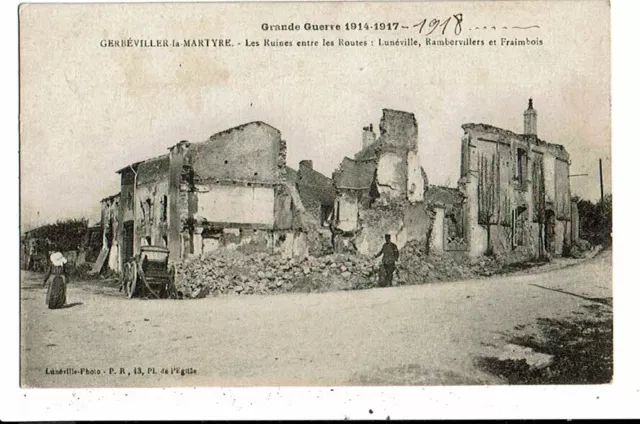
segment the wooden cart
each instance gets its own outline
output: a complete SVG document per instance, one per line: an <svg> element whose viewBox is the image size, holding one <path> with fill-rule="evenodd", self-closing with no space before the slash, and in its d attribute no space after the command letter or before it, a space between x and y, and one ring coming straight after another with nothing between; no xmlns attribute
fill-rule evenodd
<svg viewBox="0 0 640 424"><path fill-rule="evenodd" d="M123 277L122 286L126 295L130 298L134 297L173 298L177 298L176 281L176 269L174 265L168 266L169 250L161 246L142 246L140 254L124 265L122 279Z"/></svg>

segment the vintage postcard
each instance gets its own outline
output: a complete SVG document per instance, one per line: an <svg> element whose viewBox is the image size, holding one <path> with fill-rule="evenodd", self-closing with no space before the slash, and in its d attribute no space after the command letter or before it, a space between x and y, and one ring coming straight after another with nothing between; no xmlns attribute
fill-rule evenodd
<svg viewBox="0 0 640 424"><path fill-rule="evenodd" d="M450 1L445 2L24 4L19 8L20 98L20 381L23 388L150 388L165 387L610 385L614 380L611 210L610 7L607 1Z"/></svg>

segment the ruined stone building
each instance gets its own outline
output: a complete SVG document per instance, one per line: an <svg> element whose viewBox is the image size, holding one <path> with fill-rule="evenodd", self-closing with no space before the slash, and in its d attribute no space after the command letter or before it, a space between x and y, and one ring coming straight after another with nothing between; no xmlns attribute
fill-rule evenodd
<svg viewBox="0 0 640 424"><path fill-rule="evenodd" d="M578 218L572 205L569 174L570 156L562 145L547 142L537 137L537 113L533 106L533 101L529 99L529 104L524 113L524 133L520 134L483 124L466 124L462 126L464 133L462 138L460 192L464 199L460 204L462 211L458 211L455 231L443 230L444 234L465 239L453 245L453 249L468 249L469 255L473 257L488 253L500 253L521 252L529 256L561 255L579 237L570 223ZM451 224L451 219L443 219L445 225ZM446 243L441 247L447 251Z"/></svg>
<svg viewBox="0 0 640 424"><path fill-rule="evenodd" d="M372 124L363 128L361 150L351 158L345 157L330 179L315 170L311 160L300 161L298 171L286 166L286 145L279 130L262 122L251 122L213 135L203 142L182 141L169 148L167 154L132 164L117 171L121 179L121 193L102 199L103 262L116 272L145 245L162 245L169 248L172 260L222 249L235 249L247 252L260 251L298 257L335 252L357 252L368 255L378 252L387 232L400 249L411 241L425 241L434 252L458 251L473 257L488 253L521 252L530 256L559 255L578 238L576 205L572 205L569 180L569 155L562 146L541 140L536 134L537 114L531 101L524 115L524 133L520 134L483 124L466 124L462 126L461 178L457 189L429 185L418 156L418 126L413 113L384 109L377 134Z"/></svg>
<svg viewBox="0 0 640 424"><path fill-rule="evenodd" d="M426 175L419 162L418 151L418 127L414 114L388 109L384 109L379 128L380 135L376 135L372 125L363 128L362 149L352 158L345 157L339 167L333 174L333 181L336 191L336 197L333 211L332 226L336 250L353 250L366 254L372 254L378 251L384 239L384 234L389 233L400 249L409 241L426 239L429 223L429 218L424 205L424 195L427 185Z"/></svg>
<svg viewBox="0 0 640 424"><path fill-rule="evenodd" d="M327 218L327 205L332 205L334 192L326 189L328 179L313 170L311 162L302 164L294 181L290 177L286 161L286 142L282 139L280 131L262 122L252 122L212 135L207 141L191 143L183 141L171 147L165 155L132 164L119 170L121 181L121 193L102 200L102 223L104 234L104 247L109 249L109 268L119 271L123 263L139 252L142 245L161 245L169 248L172 261L193 254L201 254L223 248L247 251L264 251L291 256L306 256L309 250L307 234L317 230Z"/></svg>

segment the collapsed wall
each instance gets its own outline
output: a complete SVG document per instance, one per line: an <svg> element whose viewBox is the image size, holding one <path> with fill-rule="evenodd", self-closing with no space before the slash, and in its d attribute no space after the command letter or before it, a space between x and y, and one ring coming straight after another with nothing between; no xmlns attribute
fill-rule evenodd
<svg viewBox="0 0 640 424"><path fill-rule="evenodd" d="M426 174L419 163L418 144L418 127L414 114L385 108L379 125L380 135L376 136L372 125L363 128L363 149L351 159L346 157L332 176L337 193L334 209L334 217L333 228L335 249L340 252L347 251L357 252L367 255L376 254L384 242L384 234L390 234L393 242L401 248L409 242L426 240L430 225L430 218L424 206L424 195L427 185Z"/></svg>

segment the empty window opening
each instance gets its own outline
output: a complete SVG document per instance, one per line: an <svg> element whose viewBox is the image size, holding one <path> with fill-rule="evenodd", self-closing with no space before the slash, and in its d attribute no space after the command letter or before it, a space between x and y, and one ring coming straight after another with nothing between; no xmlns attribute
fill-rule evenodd
<svg viewBox="0 0 640 424"><path fill-rule="evenodd" d="M322 226L327 226L329 223L330 219L333 209L333 205L322 205L320 209L320 221Z"/></svg>
<svg viewBox="0 0 640 424"><path fill-rule="evenodd" d="M522 185L526 180L527 170L527 161L526 150L518 147L516 155L516 180Z"/></svg>
<svg viewBox="0 0 640 424"><path fill-rule="evenodd" d="M162 222L166 222L167 220L167 215L168 203L167 205L168 200L166 195L161 197L161 214L160 218Z"/></svg>

